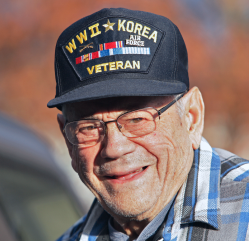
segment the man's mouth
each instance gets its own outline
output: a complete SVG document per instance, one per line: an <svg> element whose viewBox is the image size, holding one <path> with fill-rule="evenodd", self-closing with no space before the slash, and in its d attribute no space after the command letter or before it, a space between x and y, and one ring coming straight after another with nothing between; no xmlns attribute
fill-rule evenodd
<svg viewBox="0 0 249 241"><path fill-rule="evenodd" d="M143 167L141 168L126 174L122 175L118 175L108 176L108 178L113 179L121 180L122 181L130 179L137 175L145 170L148 166Z"/></svg>

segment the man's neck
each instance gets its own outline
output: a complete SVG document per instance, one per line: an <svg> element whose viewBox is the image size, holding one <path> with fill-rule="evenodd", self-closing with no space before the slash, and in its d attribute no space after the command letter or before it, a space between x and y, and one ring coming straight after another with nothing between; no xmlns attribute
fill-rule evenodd
<svg viewBox="0 0 249 241"><path fill-rule="evenodd" d="M161 211L151 220L145 219L139 220L141 221L135 220L129 220L131 221L125 223L121 226L115 219L111 219L114 221L110 222L110 223L115 230L123 233L130 237L128 238L131 240L138 239L136 238L140 237L139 240L144 240L145 237L149 237L154 234L161 224L162 224L166 217L174 200L176 195L171 198L171 199L167 204L167 205L163 207ZM116 238L113 239L116 240Z"/></svg>

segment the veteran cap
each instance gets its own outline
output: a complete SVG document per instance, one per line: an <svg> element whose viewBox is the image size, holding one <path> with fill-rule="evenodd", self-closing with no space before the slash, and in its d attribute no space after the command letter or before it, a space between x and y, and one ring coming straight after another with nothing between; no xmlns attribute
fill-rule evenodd
<svg viewBox="0 0 249 241"><path fill-rule="evenodd" d="M61 105L66 103L97 99L102 98L122 96L158 96L179 94L189 89L187 50L183 39L177 27L168 19L162 16L140 11L136 11L120 8L117 9L111 8L109 9L103 9L89 16L83 18L68 27L60 36L56 44L55 57L56 95L48 104L49 108L56 107L61 109Z"/></svg>

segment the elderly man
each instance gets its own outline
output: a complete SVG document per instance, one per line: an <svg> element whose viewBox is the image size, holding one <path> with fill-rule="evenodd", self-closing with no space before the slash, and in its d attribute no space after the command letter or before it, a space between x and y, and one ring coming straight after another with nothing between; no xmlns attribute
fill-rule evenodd
<svg viewBox="0 0 249 241"><path fill-rule="evenodd" d="M72 161L72 166L82 181L93 193L96 197L87 216L81 219L58 240L102 241L143 240L157 241L162 240L249 240L248 219L249 199L249 165L247 161L223 150L212 148L202 136L204 120L204 105L200 91L195 87L189 89L187 51L182 37L177 27L167 18L149 13L124 9L104 9L74 23L63 32L57 42L55 56L55 68L57 84L56 97L48 103L48 107L56 107L62 111L63 115L58 114L58 122L67 145Z"/></svg>

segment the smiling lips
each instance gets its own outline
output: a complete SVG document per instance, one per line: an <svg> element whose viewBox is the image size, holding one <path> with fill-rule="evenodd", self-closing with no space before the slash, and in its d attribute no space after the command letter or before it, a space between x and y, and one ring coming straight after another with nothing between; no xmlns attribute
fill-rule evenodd
<svg viewBox="0 0 249 241"><path fill-rule="evenodd" d="M132 178L136 175L140 173L146 169L148 167L146 166L141 168L126 174L122 175L118 175L108 176L108 178L113 179L121 180L122 181L127 180Z"/></svg>

